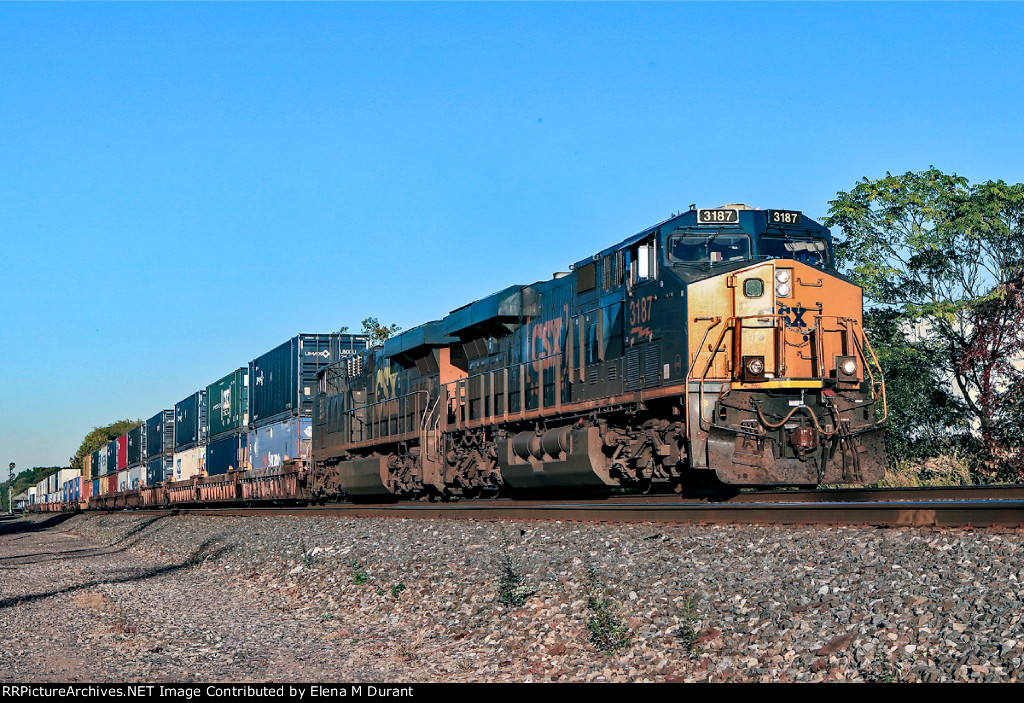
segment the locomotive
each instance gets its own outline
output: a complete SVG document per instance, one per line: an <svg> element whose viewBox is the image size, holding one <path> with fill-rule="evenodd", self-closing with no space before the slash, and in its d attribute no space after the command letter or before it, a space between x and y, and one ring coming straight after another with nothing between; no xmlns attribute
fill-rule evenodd
<svg viewBox="0 0 1024 703"><path fill-rule="evenodd" d="M830 230L800 212L731 205L715 208L692 208L570 266L571 271L528 285L514 285L391 338L320 372L313 412L310 495L317 500L470 496L581 489L686 490L688 486L759 487L873 483L884 475L885 386L881 371L862 328L862 290L835 270Z"/></svg>

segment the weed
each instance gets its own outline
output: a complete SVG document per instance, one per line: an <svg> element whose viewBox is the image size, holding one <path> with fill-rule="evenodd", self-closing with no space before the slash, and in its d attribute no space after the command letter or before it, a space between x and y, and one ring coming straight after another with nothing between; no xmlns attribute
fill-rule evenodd
<svg viewBox="0 0 1024 703"><path fill-rule="evenodd" d="M605 594L604 587L598 576L596 567L591 565L588 569L588 590L587 605L592 614L587 621L587 626L591 633L590 640L600 651L612 653L618 650L628 643L630 636L628 628L616 614L614 602Z"/></svg>
<svg viewBox="0 0 1024 703"><path fill-rule="evenodd" d="M874 682L881 683L896 683L898 680L898 670L894 668L882 651L880 647L875 660L873 670L869 678Z"/></svg>
<svg viewBox="0 0 1024 703"><path fill-rule="evenodd" d="M528 597L536 592L526 585L526 580L520 565L511 552L511 546L507 538L503 538L498 565L498 583L497 587L498 599L506 608L516 608L524 605Z"/></svg>
<svg viewBox="0 0 1024 703"><path fill-rule="evenodd" d="M699 620L697 612L696 602L693 596L685 598L682 604L681 624L676 629L673 634L683 647L685 651L688 655L692 655L697 652L699 645L699 635L696 627Z"/></svg>
<svg viewBox="0 0 1024 703"><path fill-rule="evenodd" d="M392 586L391 591L392 596L396 597L407 588L403 583L399 583Z"/></svg>
<svg viewBox="0 0 1024 703"><path fill-rule="evenodd" d="M356 585L363 585L369 581L369 576L362 568L358 560L353 559L350 563L350 565L353 570L352 579Z"/></svg>
<svg viewBox="0 0 1024 703"><path fill-rule="evenodd" d="M384 596L386 591L382 588L378 588L376 592L376 595L380 596Z"/></svg>

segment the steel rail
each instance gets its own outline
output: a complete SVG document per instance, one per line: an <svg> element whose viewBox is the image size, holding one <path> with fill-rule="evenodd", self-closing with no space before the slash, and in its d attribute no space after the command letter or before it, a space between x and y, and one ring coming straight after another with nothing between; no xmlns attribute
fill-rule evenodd
<svg viewBox="0 0 1024 703"><path fill-rule="evenodd" d="M953 489L882 489L868 490L784 492L769 494L741 494L726 502L710 502L673 496L618 496L603 500L574 500L559 502L547 500L468 500L446 503L413 502L376 504L342 503L325 506L285 507L226 507L180 506L172 510L178 514L195 514L227 516L282 515L348 517L431 518L494 520L505 519L703 524L848 525L942 527L989 527L1024 528L1024 487L976 487ZM143 510L135 512L168 512Z"/></svg>

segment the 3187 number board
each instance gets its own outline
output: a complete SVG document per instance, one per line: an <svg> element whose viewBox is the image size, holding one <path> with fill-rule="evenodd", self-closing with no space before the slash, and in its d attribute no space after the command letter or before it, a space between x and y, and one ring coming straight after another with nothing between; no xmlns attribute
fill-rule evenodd
<svg viewBox="0 0 1024 703"><path fill-rule="evenodd" d="M738 209L720 209L697 209L697 223L705 225L739 224Z"/></svg>
<svg viewBox="0 0 1024 703"><path fill-rule="evenodd" d="M799 211L778 210L768 209L768 223L771 225L782 225L797 226L801 225L802 216Z"/></svg>

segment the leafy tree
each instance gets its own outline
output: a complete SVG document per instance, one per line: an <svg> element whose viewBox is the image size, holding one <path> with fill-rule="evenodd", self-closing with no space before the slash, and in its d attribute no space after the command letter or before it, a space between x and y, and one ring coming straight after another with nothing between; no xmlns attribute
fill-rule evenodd
<svg viewBox="0 0 1024 703"><path fill-rule="evenodd" d="M95 428L86 435L76 453L69 461L72 468L81 469L83 457L99 449L109 442L123 435L140 424L141 420L126 420L115 421L108 426Z"/></svg>
<svg viewBox="0 0 1024 703"><path fill-rule="evenodd" d="M840 227L846 236L836 247L837 262L860 285L871 303L889 310L905 331L913 330L931 352L927 360L934 368L934 385L953 384L967 415L979 429L989 457L998 463L1015 452L1013 435L1007 428L1008 419L1019 412L1020 396L1010 393L1021 381L1010 358L1020 351L1022 319L1018 296L1010 294L1024 275L1024 185L992 181L972 185L962 176L944 174L933 167L926 171L861 181L849 192L839 192L831 203L826 225ZM896 408L910 408L916 403L912 396L890 395Z"/></svg>
<svg viewBox="0 0 1024 703"><path fill-rule="evenodd" d="M912 329L908 329L901 315L893 309L880 308L865 311L864 324L885 374L889 411L886 439L887 450L892 459L921 459L952 452L970 445L970 428L966 421L963 401L951 391L948 382L934 371L941 362L941 350L927 339L919 339Z"/></svg>
<svg viewBox="0 0 1024 703"><path fill-rule="evenodd" d="M362 329L363 333L369 335L373 343L382 343L395 333L401 330L401 327L396 324L385 326L379 323L377 318L371 317L367 317L362 322Z"/></svg>

